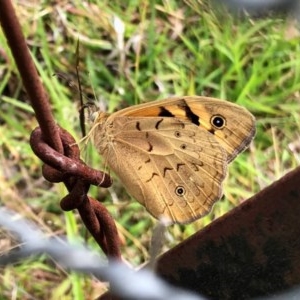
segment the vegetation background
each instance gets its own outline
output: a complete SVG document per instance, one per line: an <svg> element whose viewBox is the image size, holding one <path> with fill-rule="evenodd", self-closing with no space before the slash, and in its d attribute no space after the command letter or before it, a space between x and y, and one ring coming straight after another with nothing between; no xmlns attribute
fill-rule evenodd
<svg viewBox="0 0 300 300"><path fill-rule="evenodd" d="M177 244L297 166L300 159L299 120L300 104L300 40L296 22L287 16L270 15L262 18L242 17L200 0L124 1L66 1L19 0L14 2L17 14L43 82L50 96L54 115L58 123L80 140L80 131L78 114L79 102L78 93L67 86L56 77L53 73L65 73L76 82L76 43L80 40L80 77L86 95L100 104L105 104L109 112L145 101L167 98L171 95L202 95L226 99L244 106L257 117L257 134L251 149L240 155L232 164L224 187L225 197L215 205L209 215L189 225L183 226L175 225L169 228L163 252ZM41 162L33 153L28 143L30 133L37 124L4 36L0 30L0 166L0 204L9 208L32 220L49 236L67 235L70 240L80 239L99 252L98 247L85 230L76 212L62 212L58 203L67 192L62 184L50 184L41 177ZM43 256L29 259L17 265L8 267L0 271L0 299L93 299L105 290L107 286L88 277L68 273L53 261ZM155 223L143 207L129 197L116 178L113 186L107 190L92 187L90 193L100 201L104 201L115 219L123 242L122 251L124 258L134 266L139 266L149 258L149 243ZM83 159L92 167L102 169L101 160L91 145L82 150ZM3 230L0 234L0 254L19 245Z"/></svg>

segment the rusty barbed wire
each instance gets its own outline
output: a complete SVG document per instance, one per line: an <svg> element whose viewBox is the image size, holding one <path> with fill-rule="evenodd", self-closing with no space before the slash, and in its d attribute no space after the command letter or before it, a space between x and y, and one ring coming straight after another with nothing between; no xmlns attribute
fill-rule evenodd
<svg viewBox="0 0 300 300"><path fill-rule="evenodd" d="M45 164L43 167L43 174L46 179L52 182L64 182L69 192L69 194L61 200L61 206L63 210L69 210L78 209L81 218L87 228L107 256L115 259L121 257L119 246L119 239L115 223L109 213L104 206L94 199L87 195L90 184L105 187L111 186L111 180L108 175L88 167L80 159L80 152L74 138L66 131L57 125L52 115L48 96L42 85L35 66L29 52L18 20L15 14L11 1L7 0L0 3L0 20L4 33L6 37L30 100L40 127L35 129L32 133L30 139L30 144L34 152Z"/></svg>
<svg viewBox="0 0 300 300"><path fill-rule="evenodd" d="M87 228L106 254L113 257L121 255L118 249L118 243L117 238L111 238L117 236L117 231L110 215L102 204L92 198L87 196L90 184L98 186L106 187L110 186L111 182L110 177L97 170L88 167L80 159L80 152L78 146L72 136L65 130L59 127L58 128L64 151L64 154L61 154L52 148L44 141L41 129L38 127L32 133L30 139L30 144L34 152L45 164L43 167L43 175L49 182L64 182L70 192L68 195L61 200L61 208L65 211L69 211L74 209L78 209L81 218Z"/></svg>
<svg viewBox="0 0 300 300"><path fill-rule="evenodd" d="M109 187L112 183L110 178L108 175L87 166L80 158L80 152L75 140L67 131L57 126L57 129L63 145L64 153L63 155L48 145L44 138L40 127L36 128L32 133L30 138L30 142L32 149L37 156L46 164L43 168L43 174L46 179L52 182L60 182L66 180L71 175L82 179L93 185L104 187Z"/></svg>

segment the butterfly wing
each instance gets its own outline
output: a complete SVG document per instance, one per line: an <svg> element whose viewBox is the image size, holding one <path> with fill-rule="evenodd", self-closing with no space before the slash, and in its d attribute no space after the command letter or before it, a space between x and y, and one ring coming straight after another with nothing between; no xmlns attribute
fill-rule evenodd
<svg viewBox="0 0 300 300"><path fill-rule="evenodd" d="M200 128L205 130L212 134L220 144L227 151L227 162L231 162L239 153L249 146L255 134L255 119L251 113L242 107L233 103L219 99L196 96L187 96L183 97L175 97L164 100L160 100L135 106L133 111L130 107L115 113L135 117L154 117L158 116L174 118L174 117L191 122Z"/></svg>
<svg viewBox="0 0 300 300"><path fill-rule="evenodd" d="M222 182L226 176L227 155L214 136L206 130L188 121L173 118L159 117L129 117L113 114L107 121L106 135L102 142L105 146L98 145L98 149L103 149L102 154L106 162L118 176L130 194L140 202L156 218L164 217L173 223L188 223L208 213L213 205L222 195ZM95 140L99 141L96 136Z"/></svg>

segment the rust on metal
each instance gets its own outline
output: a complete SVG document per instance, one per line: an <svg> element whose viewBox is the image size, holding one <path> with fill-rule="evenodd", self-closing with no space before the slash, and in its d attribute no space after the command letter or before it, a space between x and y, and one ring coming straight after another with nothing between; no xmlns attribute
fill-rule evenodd
<svg viewBox="0 0 300 300"><path fill-rule="evenodd" d="M269 296L291 289L300 284L300 167L299 167L223 216L213 222L158 258L156 271L158 275L174 286L193 291L209 299L219 300L254 299L261 296ZM101 300L118 299L108 293L97 298Z"/></svg>
<svg viewBox="0 0 300 300"><path fill-rule="evenodd" d="M57 126L63 146L64 154L59 153L51 147L43 140L43 136L40 127L36 128L31 134L30 141L31 146L34 152L47 166L44 170L43 174L45 178L52 182L58 182L63 180L71 175L81 178L93 185L105 187L109 187L112 182L108 175L87 166L84 162L80 160L80 154L78 146L72 136L65 130Z"/></svg>
<svg viewBox="0 0 300 300"><path fill-rule="evenodd" d="M69 192L69 194L61 200L61 205L62 209L67 210L78 209L80 215L87 228L100 246L109 258L121 259L120 243L115 223L105 207L94 199L87 195L90 184L107 187L111 184L111 180L108 175L88 167L80 159L80 151L73 138L69 133L58 126L55 121L52 114L48 96L42 84L28 49L18 20L13 8L11 1L1 1L0 19L1 24L14 58L30 100L40 127L34 130L30 138L31 146L36 155L46 164L43 167L43 174L46 179L52 182L64 182Z"/></svg>
<svg viewBox="0 0 300 300"><path fill-rule="evenodd" d="M211 299L247 299L275 294L300 284L300 179L300 169L299 167L237 207L188 239L159 258L157 266L158 274L172 284L192 290Z"/></svg>

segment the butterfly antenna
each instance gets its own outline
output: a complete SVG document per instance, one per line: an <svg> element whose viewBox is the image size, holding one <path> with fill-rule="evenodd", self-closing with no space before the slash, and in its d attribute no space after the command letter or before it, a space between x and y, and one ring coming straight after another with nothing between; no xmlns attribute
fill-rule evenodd
<svg viewBox="0 0 300 300"><path fill-rule="evenodd" d="M82 134L82 138L86 136L85 119L84 110L86 107L86 106L83 101L83 96L81 83L79 73L79 63L80 59L79 52L79 43L80 45L79 38L77 39L76 52L76 72L78 87L80 102L79 116L80 122L80 126Z"/></svg>

